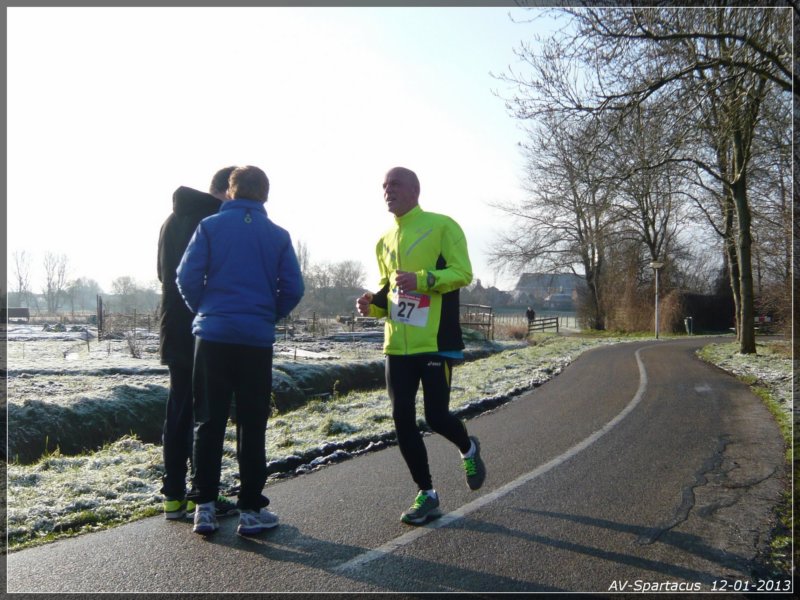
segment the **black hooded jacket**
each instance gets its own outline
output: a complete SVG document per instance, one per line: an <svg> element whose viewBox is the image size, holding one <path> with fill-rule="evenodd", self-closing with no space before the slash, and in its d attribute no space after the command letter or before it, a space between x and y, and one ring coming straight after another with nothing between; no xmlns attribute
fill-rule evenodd
<svg viewBox="0 0 800 600"><path fill-rule="evenodd" d="M218 212L222 202L211 194L181 186L173 193L173 213L167 217L161 228L158 245L158 277L162 284L162 295L160 309L160 355L162 364L188 368L192 367L193 358L194 338L191 332L191 326L194 315L187 307L177 288L176 279L176 270L187 246L197 226L202 219Z"/></svg>

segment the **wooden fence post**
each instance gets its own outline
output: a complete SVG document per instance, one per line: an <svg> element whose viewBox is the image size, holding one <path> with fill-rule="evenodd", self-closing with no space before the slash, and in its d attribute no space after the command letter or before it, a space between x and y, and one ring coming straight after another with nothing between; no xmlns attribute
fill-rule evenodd
<svg viewBox="0 0 800 600"><path fill-rule="evenodd" d="M103 302L102 297L98 294L96 297L96 317L98 332L98 341L102 340L103 338L104 319L103 318L104 313Z"/></svg>

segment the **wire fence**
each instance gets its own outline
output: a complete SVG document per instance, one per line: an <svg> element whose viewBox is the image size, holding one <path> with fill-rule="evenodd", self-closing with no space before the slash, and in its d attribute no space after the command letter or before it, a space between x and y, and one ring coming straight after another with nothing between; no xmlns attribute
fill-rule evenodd
<svg viewBox="0 0 800 600"><path fill-rule="evenodd" d="M523 310L512 313L502 308L500 313L491 306L465 304L460 306L460 321L462 328L474 331L487 340L511 337L519 338L527 332L539 330L581 330L579 319L573 314L560 314L553 311L541 311L537 316L538 327L531 328ZM159 333L159 315L157 310L127 313L107 311L102 296L98 295L96 313L74 313L55 316L30 316L28 323L57 321L62 324L73 323L88 323L97 327L98 340L131 339L135 345L138 338ZM291 316L276 325L276 340L287 340L299 336L317 338L340 334L368 335L382 333L383 321L379 319L359 316L356 312L342 315L324 315L314 312L301 316Z"/></svg>
<svg viewBox="0 0 800 600"><path fill-rule="evenodd" d="M577 330L581 329L580 323L578 319L575 315L567 315L547 312L537 313L537 317L550 319L557 318L559 330L564 329L572 329ZM511 327L528 327L528 320L524 314L519 315L495 314L494 319L494 323L496 328L500 326Z"/></svg>

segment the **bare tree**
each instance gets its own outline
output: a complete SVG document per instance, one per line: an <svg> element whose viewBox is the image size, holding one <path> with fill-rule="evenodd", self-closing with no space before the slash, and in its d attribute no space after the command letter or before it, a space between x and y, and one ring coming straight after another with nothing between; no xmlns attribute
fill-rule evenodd
<svg viewBox="0 0 800 600"><path fill-rule="evenodd" d="M331 274L334 286L342 288L359 288L363 287L366 274L365 268L361 262L352 260L346 260L335 263L330 266Z"/></svg>
<svg viewBox="0 0 800 600"><path fill-rule="evenodd" d="M789 112L792 108L786 103L775 102L775 97L767 97L760 126L756 133L749 183L753 219L754 284L759 303L759 310L767 312L787 323L791 320L792 245L792 155L791 130L785 126L791 119Z"/></svg>
<svg viewBox="0 0 800 600"><path fill-rule="evenodd" d="M304 280L309 273L310 264L310 253L307 244L298 239L296 243L296 255L299 263L301 274Z"/></svg>
<svg viewBox="0 0 800 600"><path fill-rule="evenodd" d="M68 283L67 293L70 303L70 308L73 313L77 310L79 311L92 310L96 309L96 298L98 294L102 293L100 286L95 280L84 277L80 277Z"/></svg>
<svg viewBox="0 0 800 600"><path fill-rule="evenodd" d="M605 329L603 310L603 278L607 244L612 230L614 216L611 210L614 193L612 187L608 185L602 156L596 141L605 137L600 121L573 120L569 122L555 123L546 115L543 126L531 132L531 142L526 148L527 174L525 185L528 196L524 201L517 203L496 203L494 207L512 217L513 229L500 237L490 250L491 262L502 267L509 267L518 272L530 265L546 272L572 271L584 275L589 295L583 305L588 326L597 329Z"/></svg>
<svg viewBox="0 0 800 600"><path fill-rule="evenodd" d="M796 81L791 69L790 36L792 9L755 8L578 8L560 9L575 28L545 42L539 52L529 45L523 45L517 54L533 71L529 77L510 72L500 78L516 86L516 94L507 99L507 106L517 118L565 121L570 114L616 114L621 120L643 107L658 105L668 112L675 129L685 134L680 142L683 153L668 160L692 164L715 183L724 202L719 230L726 238L731 285L737 300L736 317L741 353L755 353L752 264L752 218L748 190L748 175L753 153L753 141L767 96L789 92Z"/></svg>
<svg viewBox="0 0 800 600"><path fill-rule="evenodd" d="M58 312L63 295L66 291L68 260L65 254L57 254L48 251L44 257L43 264L45 275L45 284L43 291L47 306L47 310L49 314L54 315Z"/></svg>
<svg viewBox="0 0 800 600"><path fill-rule="evenodd" d="M359 261L346 260L334 263L323 263L309 264L304 278L306 285L306 292L297 311L302 312L314 312L325 315L349 313L353 311L355 300L363 288L365 276L365 268Z"/></svg>
<svg viewBox="0 0 800 600"><path fill-rule="evenodd" d="M138 290L138 286L135 280L129 276L121 276L116 278L112 281L111 288L112 293L118 297L119 304L122 311L129 312L135 308L136 304L136 298Z"/></svg>
<svg viewBox="0 0 800 600"><path fill-rule="evenodd" d="M680 227L685 222L685 212L682 208L682 187L683 175L679 170L680 165L669 161L669 157L676 147L671 130L673 121L658 111L639 110L619 122L613 131L612 142L608 146L613 177L612 183L617 189L614 209L617 215L619 237L643 245L647 250L648 256L644 257L647 262L662 260L669 262L671 250L675 243Z"/></svg>
<svg viewBox="0 0 800 600"><path fill-rule="evenodd" d="M30 274L31 256L24 250L20 251L14 251L12 254L16 292L17 292L19 302L30 308L31 291L30 284Z"/></svg>

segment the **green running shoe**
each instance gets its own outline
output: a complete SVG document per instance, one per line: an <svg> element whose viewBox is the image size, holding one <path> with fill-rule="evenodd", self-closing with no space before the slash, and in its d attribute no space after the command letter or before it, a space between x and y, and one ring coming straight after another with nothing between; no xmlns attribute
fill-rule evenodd
<svg viewBox="0 0 800 600"><path fill-rule="evenodd" d="M480 445L478 439L473 436L469 436L475 447L475 452L472 457L463 459L463 466L465 471L467 484L471 490L478 490L482 485L486 475L486 471L484 463L480 455Z"/></svg>
<svg viewBox="0 0 800 600"><path fill-rule="evenodd" d="M406 523L415 525L422 524L431 519L441 516L438 497L429 496L425 491L420 491L416 497L412 506L401 515L401 520Z"/></svg>
<svg viewBox="0 0 800 600"><path fill-rule="evenodd" d="M239 509L236 503L223 495L219 495L215 501L215 516L219 518L222 517L230 516L239 514Z"/></svg>

